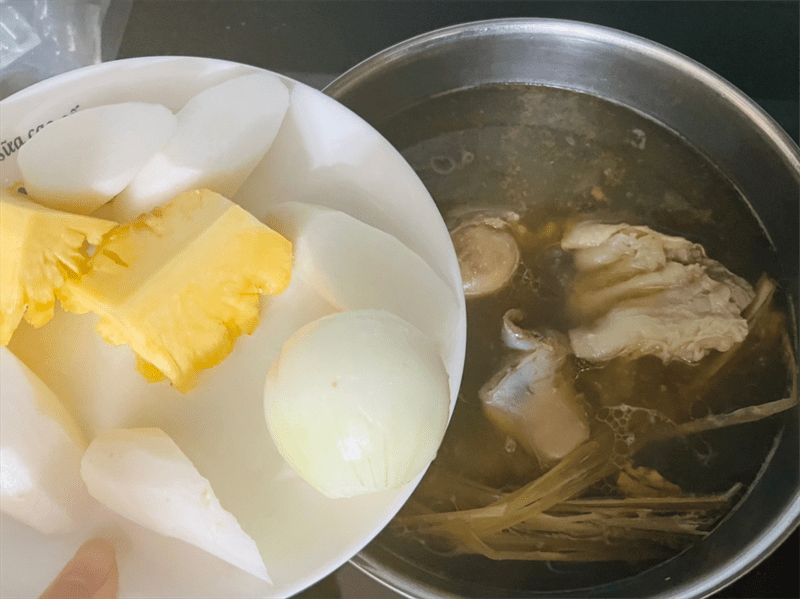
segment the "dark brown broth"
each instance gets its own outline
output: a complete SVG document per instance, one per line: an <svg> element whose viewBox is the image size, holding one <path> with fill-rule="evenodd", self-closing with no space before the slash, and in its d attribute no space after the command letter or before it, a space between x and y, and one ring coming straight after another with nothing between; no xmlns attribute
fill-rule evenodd
<svg viewBox="0 0 800 599"><path fill-rule="evenodd" d="M502 316L509 308L522 308L526 314L525 327L566 330L574 323L566 310L565 286L571 275L571 258L557 246L558 231L577 218L646 225L702 244L709 255L754 284L763 271L778 279L778 259L752 211L730 181L680 137L632 111L597 98L565 90L519 85L499 85L455 92L428 100L382 123L377 128L402 152L429 190L447 221L459 207L500 208L518 212L529 234L523 235L523 265L511 285L494 296L468 301L468 344L459 402L435 464L491 486L521 486L539 473L538 464L519 449L508 451L507 438L486 421L480 409L476 391L495 372L505 352L500 336ZM786 370L776 346L769 355L748 362L749 367L732 369L701 403L680 395L680 387L700 374L704 365L664 364L648 357L634 363L617 360L605 367L580 370L575 382L594 411L602 404L628 403L659 410L675 421L782 398L786 390ZM637 463L653 466L688 493L723 492L736 482L752 484L783 422L779 417L679 441L664 442L641 451ZM414 541L385 532L377 541L414 562L415 567L474 585L475 595L493 595L491 588L481 592L482 581L509 579L509 584L541 590L565 588L565 581L542 564L493 562L480 557L443 558L413 548ZM651 564L617 564L612 568L594 565L556 567L567 575L572 588L599 584L632 574Z"/></svg>

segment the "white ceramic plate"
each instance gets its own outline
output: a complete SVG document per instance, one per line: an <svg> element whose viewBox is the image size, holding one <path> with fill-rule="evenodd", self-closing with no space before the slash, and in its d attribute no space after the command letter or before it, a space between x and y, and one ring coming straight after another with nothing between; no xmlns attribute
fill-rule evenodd
<svg viewBox="0 0 800 599"><path fill-rule="evenodd" d="M223 506L234 514L257 543L274 584L268 584L182 541L161 537L122 518L97 504L93 518L80 531L61 536L45 536L3 515L0 589L3 597L35 597L42 592L85 539L99 534L113 540L118 550L121 597L267 597L291 595L321 579L354 555L386 525L415 488L417 481L400 490L344 500L327 499L295 475L281 459L270 438L263 418L262 389L264 377L282 342L314 312L314 305L295 320L270 318L269 301L262 302L262 322L252 336L240 338L230 358L208 373L188 396L182 396L165 383L147 384L135 371L132 352L126 347L111 347L98 339L91 316L76 316L57 310L56 318L38 331L23 323L8 346L75 410L91 435L110 427L159 426L172 436L214 488ZM453 290L458 308L439 343L450 378L451 414L461 379L466 337L466 322L458 265L445 225L425 188L399 154L370 126L326 95L283 77L291 93L291 106L271 150L234 199L261 219L269 204L290 200L306 201L340 209L394 235L423 257ZM160 102L175 111L200 90L257 68L201 58L159 57L112 62L67 73L28 88L2 101L0 183L7 187L20 179L15 160L17 148L43 125L73 111L120 101Z"/></svg>

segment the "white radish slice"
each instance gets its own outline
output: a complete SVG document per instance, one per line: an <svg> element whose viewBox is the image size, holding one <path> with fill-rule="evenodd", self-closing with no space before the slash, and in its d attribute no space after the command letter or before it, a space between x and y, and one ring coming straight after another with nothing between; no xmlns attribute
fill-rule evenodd
<svg viewBox="0 0 800 599"><path fill-rule="evenodd" d="M233 196L270 147L280 127L289 104L289 93L285 84L276 76L269 74L254 74L236 78L210 88L193 97L178 113L178 126L173 137L143 168L114 202L115 215L120 221L130 220L167 202L180 193L197 188L208 188L228 198Z"/></svg>
<svg viewBox="0 0 800 599"><path fill-rule="evenodd" d="M243 531L235 517L222 508L207 479L203 477L171 438L159 428L140 428L136 429L114 429L103 432L91 442L82 459L81 472L90 494L106 506L122 516L153 531L188 542L266 581L270 580L254 540Z"/></svg>
<svg viewBox="0 0 800 599"><path fill-rule="evenodd" d="M51 123L32 138L19 150L18 163L27 193L39 203L49 207L78 214L89 214L107 202L126 187L141 169L172 136L177 126L177 118L168 108L157 104L131 102L101 106L84 110Z"/></svg>
<svg viewBox="0 0 800 599"><path fill-rule="evenodd" d="M0 504L3 512L44 533L62 533L78 528L86 519L92 500L87 492L80 475L80 461L88 443L82 430L54 393L21 360L3 346L0 350L0 379L3 383L0 398L0 477L2 493Z"/></svg>
<svg viewBox="0 0 800 599"><path fill-rule="evenodd" d="M297 202L288 202L271 207L264 220L268 225L292 241L294 252L293 276L299 278L338 310L380 309L395 314L435 339L443 340L450 339L456 326L457 301L453 292L422 258L394 237L340 211Z"/></svg>

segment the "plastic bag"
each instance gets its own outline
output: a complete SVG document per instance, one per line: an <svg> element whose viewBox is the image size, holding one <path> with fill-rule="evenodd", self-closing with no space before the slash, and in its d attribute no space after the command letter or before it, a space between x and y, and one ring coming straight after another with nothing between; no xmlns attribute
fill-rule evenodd
<svg viewBox="0 0 800 599"><path fill-rule="evenodd" d="M130 11L132 0L0 0L0 99L41 80L73 69L114 59L118 51L123 31Z"/></svg>

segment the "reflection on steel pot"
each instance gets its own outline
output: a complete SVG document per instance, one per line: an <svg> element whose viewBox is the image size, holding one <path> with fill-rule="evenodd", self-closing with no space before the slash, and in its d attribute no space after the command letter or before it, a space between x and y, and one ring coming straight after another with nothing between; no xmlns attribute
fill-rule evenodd
<svg viewBox="0 0 800 599"><path fill-rule="evenodd" d="M383 132L413 166L450 224L463 221L458 212L520 215L503 224L521 244L522 265L502 289L470 301L470 336L461 399L441 451L428 475L430 480L469 445L499 443L503 438L478 416L477 390L499 365L491 356L501 346L500 331L482 323L488 313L516 336L524 335L523 314L506 310L536 303L536 318L558 330L566 319L560 287L567 263L557 244L559 232L572 217L646 225L702 243L709 255L754 284L762 272L778 283L787 320L788 344L797 348L798 240L798 200L800 189L800 150L758 106L718 76L683 56L647 40L605 28L566 21L520 19L472 23L429 33L385 50L344 74L324 90ZM798 407L759 421L697 436L682 449L705 464L670 469L670 460L643 451L642 462L675 479L687 492L708 496L739 481L746 490L735 495L735 506L706 538L670 558L630 564L622 557L614 562L584 563L491 560L473 555L450 557L425 547L394 523L353 560L358 567L404 594L415 596L707 596L749 571L789 535L800 519L800 483L798 473ZM748 398L759 404L778 400L786 390L781 377L758 365L739 382L715 386L720 401L736 401L737 386L751 385ZM509 458L505 470L523 478L541 465ZM540 262L526 254L526 244L548 248ZM425 481L411 499L423 500ZM718 414L710 395L704 408ZM789 358L789 370L796 369L796 357ZM656 485L665 493L669 486L664 480ZM667 447L669 457L683 450ZM478 436L464 443L465 432ZM512 443L505 451L519 456Z"/></svg>

